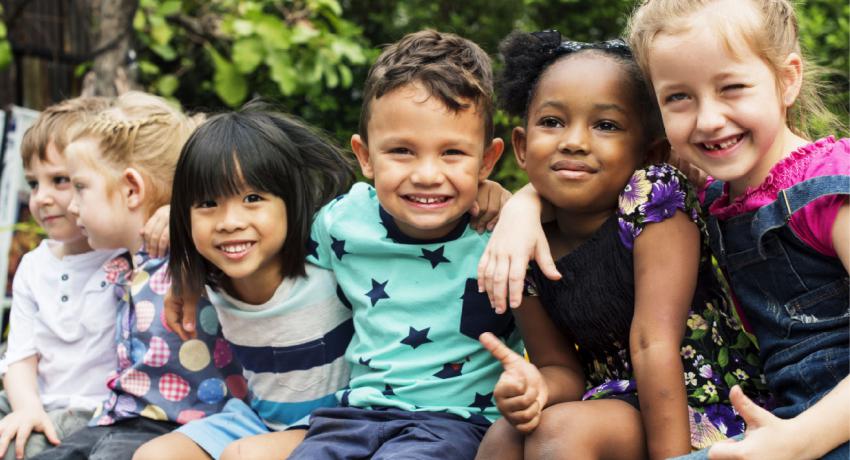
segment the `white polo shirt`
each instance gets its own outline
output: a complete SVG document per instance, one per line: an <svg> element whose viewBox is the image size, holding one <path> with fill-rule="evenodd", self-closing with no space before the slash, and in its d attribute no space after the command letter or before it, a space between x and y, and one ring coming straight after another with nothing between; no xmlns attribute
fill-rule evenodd
<svg viewBox="0 0 850 460"><path fill-rule="evenodd" d="M0 373L5 374L9 365L34 355L38 356L37 378L41 400L46 410L52 410L72 407L92 410L109 394L106 384L106 376L116 368L115 330L117 300L112 285L107 282L102 265L117 255L118 251L94 251L57 258L50 248L60 243L46 239L35 249L24 256L16 272L13 283L13 296L7 352L0 363Z"/></svg>

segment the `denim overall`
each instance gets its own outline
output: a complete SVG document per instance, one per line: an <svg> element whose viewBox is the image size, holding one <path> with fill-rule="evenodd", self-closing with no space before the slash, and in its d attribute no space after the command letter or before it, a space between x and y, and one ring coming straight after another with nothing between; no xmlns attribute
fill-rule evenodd
<svg viewBox="0 0 850 460"><path fill-rule="evenodd" d="M815 403L850 373L850 303L848 274L838 258L825 256L800 240L788 225L792 214L817 198L829 195L850 195L850 176L823 176L806 180L780 192L775 201L753 212L722 221L712 216L707 221L712 251L729 278L730 285L759 342L761 357L768 385L776 400L775 415L782 418L794 417ZM705 209L721 195L723 184L718 180L706 190ZM828 458L848 458L846 444L840 452L832 451Z"/></svg>

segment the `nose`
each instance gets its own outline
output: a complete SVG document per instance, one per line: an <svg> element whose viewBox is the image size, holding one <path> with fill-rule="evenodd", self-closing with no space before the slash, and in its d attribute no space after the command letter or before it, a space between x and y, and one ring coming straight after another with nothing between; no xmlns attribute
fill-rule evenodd
<svg viewBox="0 0 850 460"><path fill-rule="evenodd" d="M44 206L52 204L54 200L52 193L45 187L38 187L31 192L33 198L36 204L40 206Z"/></svg>
<svg viewBox="0 0 850 460"><path fill-rule="evenodd" d="M246 221L244 217L244 212L241 206L237 205L223 204L221 207L221 216L216 225L216 230L221 232L232 233L244 229L246 226Z"/></svg>
<svg viewBox="0 0 850 460"><path fill-rule="evenodd" d="M441 161L439 158L429 158L422 158L414 164L414 169L411 175L411 182L416 185L425 186L430 186L439 185L443 182L444 178Z"/></svg>
<svg viewBox="0 0 850 460"><path fill-rule="evenodd" d="M79 210L78 197L76 193L74 193L70 202L67 208L67 211L73 216L77 218L79 217Z"/></svg>
<svg viewBox="0 0 850 460"><path fill-rule="evenodd" d="M589 150L589 146L588 129L578 123L574 123L565 128L558 145L558 150L564 153L587 153Z"/></svg>
<svg viewBox="0 0 850 460"><path fill-rule="evenodd" d="M724 126L726 119L723 113L721 104L718 103L711 98L703 98L699 105L697 116L696 127L698 131L711 133L718 130Z"/></svg>

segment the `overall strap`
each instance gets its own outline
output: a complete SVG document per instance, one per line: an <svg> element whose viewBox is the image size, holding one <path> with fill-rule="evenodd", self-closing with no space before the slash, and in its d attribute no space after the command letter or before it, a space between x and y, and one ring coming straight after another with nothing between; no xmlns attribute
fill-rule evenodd
<svg viewBox="0 0 850 460"><path fill-rule="evenodd" d="M709 207L721 196L723 192L724 182L719 180L714 180L705 190L703 204L703 209L707 212Z"/></svg>
<svg viewBox="0 0 850 460"><path fill-rule="evenodd" d="M726 252L723 234L720 228L718 219L709 212L710 206L723 194L724 182L719 180L715 180L705 189L702 207L704 214L706 227L709 234L709 244L716 259L721 266L726 266Z"/></svg>
<svg viewBox="0 0 850 460"><path fill-rule="evenodd" d="M751 225L751 233L758 243L758 248L761 256L764 257L762 239L767 232L786 225L790 220L792 215L813 201L824 196L835 195L850 195L850 176L842 175L833 175L812 178L785 189L779 191L777 199L771 203L760 208L756 213Z"/></svg>

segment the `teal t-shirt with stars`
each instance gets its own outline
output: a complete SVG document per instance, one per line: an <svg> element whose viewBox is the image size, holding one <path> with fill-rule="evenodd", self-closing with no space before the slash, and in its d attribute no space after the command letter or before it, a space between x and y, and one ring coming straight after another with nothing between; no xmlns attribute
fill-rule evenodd
<svg viewBox="0 0 850 460"><path fill-rule="evenodd" d="M493 332L519 353L522 349L520 334L510 313L496 315L486 295L477 291L477 265L490 234L480 235L468 226L468 215L445 237L434 240L418 240L404 235L387 212L379 205L374 188L363 182L353 186L349 193L336 199L321 209L314 218L308 260L316 265L333 270L338 282L338 294L344 304L352 308L355 333L345 356L351 367L350 387L337 394L341 405L365 408L392 407L410 411L448 412L473 421L494 421L500 416L493 399L493 389L502 371L501 365L477 340L484 331Z"/></svg>

